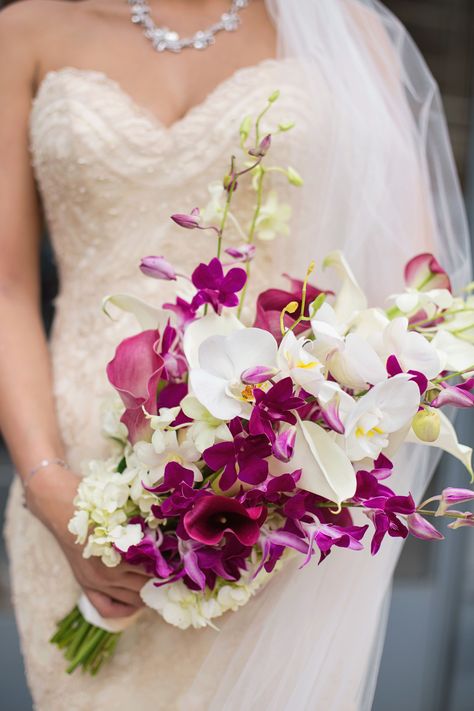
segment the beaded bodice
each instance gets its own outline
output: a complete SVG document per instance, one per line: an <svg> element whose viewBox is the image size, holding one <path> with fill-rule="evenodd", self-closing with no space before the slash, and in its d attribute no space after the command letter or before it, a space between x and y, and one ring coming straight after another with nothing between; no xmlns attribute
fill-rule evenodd
<svg viewBox="0 0 474 711"><path fill-rule="evenodd" d="M198 262L215 255L215 241L205 232L180 230L168 217L174 212L185 212L209 202L208 184L225 174L230 156L238 145L238 129L243 116L259 112L272 92L278 87L282 93L269 119L269 127L290 118L298 124L291 133L276 138L272 151L275 161L285 164L292 141L300 140L311 121L303 88L299 85L292 61L265 60L257 66L240 69L171 127L165 127L153 115L136 104L118 84L100 72L67 67L47 74L34 100L30 122L32 158L59 270L60 286L52 338L52 352L55 388L63 435L73 464L87 456L96 456L103 446L98 431L97 401L108 389L103 370L120 339L138 329L132 318L124 315L112 322L101 311L101 299L108 294L126 292L160 303L172 296L175 285L147 279L137 270L140 258L149 254L164 254L180 271L190 272ZM287 268L288 243L262 243L253 278L254 290L261 290ZM251 190L241 189L236 197L236 209L244 223L250 215ZM278 187L282 200L291 200L285 178ZM230 231L229 240L241 240Z"/></svg>

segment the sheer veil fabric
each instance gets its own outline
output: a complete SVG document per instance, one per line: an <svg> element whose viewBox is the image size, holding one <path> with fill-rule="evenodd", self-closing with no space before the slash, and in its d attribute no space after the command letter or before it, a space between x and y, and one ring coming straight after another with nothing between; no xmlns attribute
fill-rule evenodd
<svg viewBox="0 0 474 711"><path fill-rule="evenodd" d="M279 55L298 58L305 76L307 100L314 105L314 131L307 145L296 147L293 163L306 179L293 227L295 237L287 256L294 273L302 273L311 257L320 263L324 255L336 247L344 250L356 275L375 303L401 287L404 263L414 254L432 250L449 272L455 289L469 280L469 239L462 199L437 86L419 52L399 21L382 5L371 0L268 0L267 5L278 29ZM352 711L371 708L383 638L391 578L401 547L399 541L388 540L377 557L337 550L320 566L313 564L298 572L295 561L244 609L226 619L202 664L202 670L214 669L214 675L195 673L195 680L181 705L183 709L197 708L195 700L210 696L209 711L266 708L276 711L313 710ZM417 499L426 488L437 458L428 448L406 448L397 455L393 486L402 493L410 490ZM318 134L323 115L330 128Z"/></svg>

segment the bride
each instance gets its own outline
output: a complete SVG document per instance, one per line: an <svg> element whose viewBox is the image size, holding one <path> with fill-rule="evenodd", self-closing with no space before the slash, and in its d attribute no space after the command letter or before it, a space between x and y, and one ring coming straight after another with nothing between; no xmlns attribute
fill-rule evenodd
<svg viewBox="0 0 474 711"><path fill-rule="evenodd" d="M295 576L289 567L237 615L225 619L220 632L173 629L147 610L127 632L111 662L94 678L65 674L62 654L48 642L57 621L73 606L81 587L100 614L109 619L131 615L142 603L138 593L148 576L125 564L109 570L96 559L84 560L67 529L82 459L102 456L99 404L108 390L104 372L116 344L135 327L127 318L109 322L99 310L102 297L111 292L148 290L159 303L167 296L168 283L142 279L136 266L144 254L164 254L185 271L212 254L206 238L184 239L168 216L208 202L207 184L224 173L243 116L258 111L275 88L282 92L271 120L294 120L297 128L273 148L279 163L291 163L306 179L297 201L288 193L293 210L291 239L262 247L258 290L284 271L299 275L310 257L319 261L334 247L343 248L363 287L379 301L400 287L403 263L419 251L434 250L457 286L468 279L468 240L462 203L436 86L412 42L395 18L374 0L139 0L23 1L0 12L0 314L2 338L0 353L0 425L18 474L11 490L6 529L15 605L29 685L38 711L75 711L141 708L236 711L242 709L352 711L371 707L382 643L387 596L400 544L392 540L378 559L336 551L322 566L309 566ZM52 239L61 281L51 342L47 345L38 308L38 248L42 213ZM427 451L404 452L398 462L398 487L420 495L435 465ZM146 23L155 30L167 26L154 44L144 33Z"/></svg>

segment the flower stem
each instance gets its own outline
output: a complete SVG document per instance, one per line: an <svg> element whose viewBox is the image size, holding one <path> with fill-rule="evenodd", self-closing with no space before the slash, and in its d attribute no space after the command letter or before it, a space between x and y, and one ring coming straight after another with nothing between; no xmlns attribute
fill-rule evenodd
<svg viewBox="0 0 474 711"><path fill-rule="evenodd" d="M257 192L257 197L256 204L250 227L247 240L248 244L252 244L254 240L257 222L261 210L263 197L263 188L265 172L264 168L260 166L260 173L258 177ZM237 313L238 318L240 318L246 296L248 283L250 277L251 263L249 259L246 264L246 269L247 279L243 288Z"/></svg>

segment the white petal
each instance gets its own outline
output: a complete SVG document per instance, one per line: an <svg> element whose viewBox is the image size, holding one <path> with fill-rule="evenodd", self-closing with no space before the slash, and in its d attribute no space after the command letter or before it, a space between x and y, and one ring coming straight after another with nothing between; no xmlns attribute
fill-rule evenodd
<svg viewBox="0 0 474 711"><path fill-rule="evenodd" d="M462 371L472 367L474 372L474 344L468 342L455 336L444 330L437 333L431 343L440 353L441 357L445 359L444 367L448 370L455 372Z"/></svg>
<svg viewBox="0 0 474 711"><path fill-rule="evenodd" d="M105 297L102 303L103 310L109 315L107 308L109 304L112 304L121 310L127 312L134 314L141 327L145 330L152 329L161 329L171 317L171 313L155 307L136 297L128 294L121 293Z"/></svg>
<svg viewBox="0 0 474 711"><path fill-rule="evenodd" d="M220 316L214 313L210 313L189 324L184 333L183 344L184 354L191 369L199 366L199 360L198 355L200 346L208 337L216 335L228 335L233 332L246 327L230 312L226 312Z"/></svg>
<svg viewBox="0 0 474 711"><path fill-rule="evenodd" d="M221 378L215 376L201 369L195 369L190 372L189 377L190 385L193 393L198 399L209 411L216 418L227 421L240 414L241 410L241 405L239 401L227 395L227 381Z"/></svg>
<svg viewBox="0 0 474 711"><path fill-rule="evenodd" d="M324 267L332 267L343 282L338 291L334 308L337 317L339 321L347 321L354 316L354 312L362 310L367 308L367 300L364 293L358 284L353 273L345 259L341 251L337 250L328 255L323 262Z"/></svg>
<svg viewBox="0 0 474 711"><path fill-rule="evenodd" d="M366 383L374 384L387 379L387 372L380 358L372 346L363 338L355 333L350 333L346 338L344 357L358 373L362 380Z"/></svg>
<svg viewBox="0 0 474 711"><path fill-rule="evenodd" d="M406 440L408 442L437 447L450 454L461 461L470 473L471 478L471 482L474 481L474 477L471 463L472 457L472 449L466 445L459 443L455 429L449 418L439 409L437 410L441 420L441 427L440 434L437 440L433 442L424 442L418 439L412 428L408 434Z"/></svg>
<svg viewBox="0 0 474 711"><path fill-rule="evenodd" d="M278 347L275 338L267 331L257 328L248 328L233 333L226 338L226 349L227 353L232 360L236 376L239 378L243 371L254 366L261 365L274 366L276 363L276 359Z"/></svg>
<svg viewBox="0 0 474 711"><path fill-rule="evenodd" d="M202 342L199 349L199 367L204 370L220 378L230 381L234 380L235 372L233 363L227 352L227 337L220 335L214 335Z"/></svg>
<svg viewBox="0 0 474 711"><path fill-rule="evenodd" d="M353 496L356 489L356 479L353 466L343 450L327 432L317 424L307 421L299 421L297 428L297 435L294 454L290 463L293 470L302 469L302 475L298 483L298 487L339 503ZM283 469L288 472L288 464L284 464Z"/></svg>

